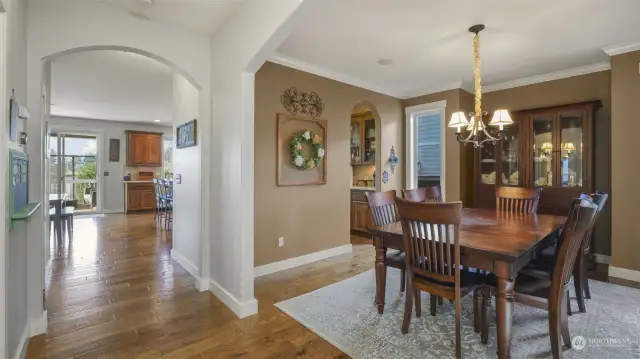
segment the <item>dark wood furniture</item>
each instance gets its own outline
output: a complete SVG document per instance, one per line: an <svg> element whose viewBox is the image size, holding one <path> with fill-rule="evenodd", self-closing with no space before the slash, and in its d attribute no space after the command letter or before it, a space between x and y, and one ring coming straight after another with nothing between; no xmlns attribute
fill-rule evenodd
<svg viewBox="0 0 640 359"><path fill-rule="evenodd" d="M58 245L62 245L65 228L70 242L73 238L73 222L75 207L67 205L69 202L59 198L57 199L50 200L50 205L49 214L50 224L53 224L54 232L54 237Z"/></svg>
<svg viewBox="0 0 640 359"><path fill-rule="evenodd" d="M405 302L405 309L402 330L403 335L407 333L410 325L414 297L416 302L416 314L419 318L421 314L420 292L425 291L430 293L431 307L431 315L436 315L437 297L446 298L455 301L455 329L456 357L461 359L461 300L486 280L489 276L461 270L459 230L462 214L462 202L446 203L423 203L400 199L397 199L396 203L401 220L404 237L404 246L406 253L407 282L408 286Z"/></svg>
<svg viewBox="0 0 640 359"><path fill-rule="evenodd" d="M127 166L162 167L162 133L158 133L137 131L130 131L125 131L127 142Z"/></svg>
<svg viewBox="0 0 640 359"><path fill-rule="evenodd" d="M590 102L569 105L513 112L514 124L507 127L506 138L494 144L488 143L480 150L476 152L475 164L476 172L476 208L496 208L495 191L498 186L508 186L532 188L543 188L540 198L538 213L560 215L567 215L572 199L578 197L581 192L590 193L594 191L594 113L601 106L600 102Z"/></svg>
<svg viewBox="0 0 640 359"><path fill-rule="evenodd" d="M365 195L366 193L375 192L372 190L351 189L350 194L351 208L350 215L351 231L357 233L366 233L367 229L373 226L373 219L370 212Z"/></svg>
<svg viewBox="0 0 640 359"><path fill-rule="evenodd" d="M443 202L441 190L440 186L432 186L430 187L425 187L414 189L406 190L402 190L402 194L404 199L415 202L421 202L438 203Z"/></svg>
<svg viewBox="0 0 640 359"><path fill-rule="evenodd" d="M367 202L373 221L372 227L385 225L399 221L395 202L396 198L396 191L392 190L385 192L365 192ZM376 280L381 282L379 285L385 286L386 280L386 274L388 266L401 270L401 277L400 290L404 293L406 286L406 273L405 256L404 252L400 251L389 254L384 253L384 255L381 259L376 261L376 269L383 272L380 276L376 276ZM382 253L375 252L377 256ZM377 268L378 264L382 267Z"/></svg>
<svg viewBox="0 0 640 359"><path fill-rule="evenodd" d="M462 210L462 218L459 231L460 249L460 265L491 272L497 277L497 298L496 302L498 345L499 358L509 358L513 311L514 281L518 272L532 260L538 246L547 236L554 235L564 222L565 218L551 215L529 214L521 214L482 209L466 209ZM376 256L376 278L383 275L383 261L388 249L404 250L402 225L398 222L373 228L369 232L375 236ZM385 289L378 278L376 282L378 312L382 313L384 306Z"/></svg>
<svg viewBox="0 0 640 359"><path fill-rule="evenodd" d="M596 204L588 200L575 199L572 203L573 207L562 230L559 242L562 243L554 265L554 270L545 277L530 276L525 274L518 275L514 289L516 302L549 311L549 330L553 359L562 359L561 339L567 348L571 348L571 338L569 333L568 318L565 308L570 299L568 288L571 283L574 264L577 257L581 257L580 251L583 247L588 234L591 231L598 208ZM482 342L486 344L488 339L490 303L491 293L495 291L488 286L483 295L485 301L482 319Z"/></svg>
<svg viewBox="0 0 640 359"><path fill-rule="evenodd" d="M501 186L496 189L496 207L497 211L503 211L519 213L532 214L537 213L538 206L541 190L540 188L525 188Z"/></svg>
<svg viewBox="0 0 640 359"><path fill-rule="evenodd" d="M125 213L140 211L151 211L156 209L156 201L153 183L150 181L148 182L125 182Z"/></svg>
<svg viewBox="0 0 640 359"><path fill-rule="evenodd" d="M351 121L350 153L352 166L363 165L375 165L376 157L376 135L375 120L371 111L367 111L362 113L352 114Z"/></svg>

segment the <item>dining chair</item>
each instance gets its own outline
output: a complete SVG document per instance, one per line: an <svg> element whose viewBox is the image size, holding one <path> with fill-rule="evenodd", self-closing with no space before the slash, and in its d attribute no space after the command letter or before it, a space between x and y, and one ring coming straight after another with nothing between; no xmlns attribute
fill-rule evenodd
<svg viewBox="0 0 640 359"><path fill-rule="evenodd" d="M169 229L172 225L173 217L173 181L169 179L161 180L162 184L163 191L164 205L165 209L164 224L165 229Z"/></svg>
<svg viewBox="0 0 640 359"><path fill-rule="evenodd" d="M576 258L583 246L588 234L592 227L599 207L591 201L577 198L573 202L571 211L563 227L560 240L561 245L552 271L545 277L527 275L521 272L517 276L514 288L516 302L548 311L548 321L552 355L553 359L562 359L561 340L566 348L571 348L571 341L568 324L568 314L564 307L569 299L568 288L573 278L572 274ZM483 304L481 333L482 343L487 344L488 338L491 299L495 292L495 287L485 286L483 290Z"/></svg>
<svg viewBox="0 0 640 359"><path fill-rule="evenodd" d="M505 211L518 213L533 214L537 213L538 205L541 192L541 188L526 188L501 186L496 189L496 205L497 211Z"/></svg>
<svg viewBox="0 0 640 359"><path fill-rule="evenodd" d="M420 203L397 198L396 203L403 230L404 247L406 252L407 284L402 334L408 333L413 309L413 303L415 299L417 317L421 317L421 304L420 295L422 291L429 292L431 301L431 315L435 315L436 305L436 296L446 298L454 301L456 310L455 321L456 334L455 341L457 358L461 358L461 300L475 289L485 283L489 276L461 269L459 231L462 215L462 202L444 203Z"/></svg>
<svg viewBox="0 0 640 359"><path fill-rule="evenodd" d="M367 202L373 218L374 226L380 226L393 223L398 221L396 206L396 190L382 192L365 192ZM406 286L406 276L405 255L403 251L386 254L383 260L384 268L384 273L380 279L384 281L383 286L386 282L386 278L387 266L401 270L401 276L400 291L404 293Z"/></svg>
<svg viewBox="0 0 640 359"><path fill-rule="evenodd" d="M154 215L154 219L155 219L157 224L161 222L162 218L163 203L162 196L161 191L162 193L160 180L156 178L153 178L152 181L153 184L156 203L156 206Z"/></svg>
<svg viewBox="0 0 640 359"><path fill-rule="evenodd" d="M578 265L575 272L576 276L574 280L576 284L576 293L584 291L584 297L589 300L591 297L588 281L586 264L590 256L593 230L601 212L605 205L608 199L608 194L603 192L598 191L598 192L591 194L592 201L598 206L598 209L594 220L594 224L587 235L582 252L582 256L578 260ZM579 311L586 312L586 308L583 304Z"/></svg>
<svg viewBox="0 0 640 359"><path fill-rule="evenodd" d="M414 189L402 190L402 194L404 199L411 201L418 202L423 202L438 203L443 202L443 200L440 186L432 186L430 187L426 187Z"/></svg>

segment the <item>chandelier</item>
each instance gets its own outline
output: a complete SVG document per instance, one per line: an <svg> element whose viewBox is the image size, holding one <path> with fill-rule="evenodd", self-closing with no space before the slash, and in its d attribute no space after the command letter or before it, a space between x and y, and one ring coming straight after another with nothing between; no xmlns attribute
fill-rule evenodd
<svg viewBox="0 0 640 359"><path fill-rule="evenodd" d="M481 107L482 93L480 69L479 40L479 32L483 30L485 26L481 24L468 28L470 32L474 33L473 41L474 61L474 75L475 107L474 112L469 113L470 120L468 120L463 111L453 113L450 121L448 127L456 128L456 136L458 141L466 145L473 144L474 148L481 148L487 142L494 143L504 138L506 132L503 127L513 123L508 111L503 109L496 110L491 121L489 122L488 126L499 126L498 135L494 137L488 133L482 117L488 115L487 111L483 112ZM462 128L466 128L468 135L462 134Z"/></svg>

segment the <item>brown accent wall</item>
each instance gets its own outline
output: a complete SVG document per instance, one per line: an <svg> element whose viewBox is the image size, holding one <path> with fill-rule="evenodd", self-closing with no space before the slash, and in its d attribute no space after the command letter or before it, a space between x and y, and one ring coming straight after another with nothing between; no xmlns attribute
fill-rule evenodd
<svg viewBox="0 0 640 359"><path fill-rule="evenodd" d="M611 156L612 160L612 185L615 191L612 203L613 219L612 246L612 266L638 271L640 270L640 262L637 257L640 252L640 227L638 223L640 196L638 189L638 180L640 176L640 170L637 145L637 137L640 132L640 118L638 109L640 104L640 76L638 72L640 60L640 51L636 51L611 57L612 134Z"/></svg>
<svg viewBox="0 0 640 359"><path fill-rule="evenodd" d="M595 117L595 189L611 193L611 100L612 96L611 79L611 71L603 71L594 73L530 85L487 93L483 94L483 109L491 113L498 108L505 108L511 111L530 109L597 100L602 101L603 106L597 113ZM617 198L611 198L600 217L594 233L595 239L594 252L607 255L611 255L611 209ZM634 69L637 77L637 61Z"/></svg>
<svg viewBox="0 0 640 359"><path fill-rule="evenodd" d="M255 254L255 265L259 266L340 246L350 244L350 157L349 153L350 117L355 104L365 101L373 106L380 116L381 125L377 124L382 137L377 141L382 169L390 171L386 159L393 144L400 161L394 174L389 173L389 183L381 185L382 190L401 189L404 183L404 129L403 124L404 118L401 100L268 62L257 73L255 79L255 194L254 207L255 223L254 232ZM280 102L280 96L288 87L295 87L300 91L317 93L325 103L324 113L319 117L328 120L327 136L325 144L327 152L327 184L318 186L277 187L275 183L276 173L276 117L278 113L286 113ZM278 240L281 236L285 238L285 246L278 248Z"/></svg>

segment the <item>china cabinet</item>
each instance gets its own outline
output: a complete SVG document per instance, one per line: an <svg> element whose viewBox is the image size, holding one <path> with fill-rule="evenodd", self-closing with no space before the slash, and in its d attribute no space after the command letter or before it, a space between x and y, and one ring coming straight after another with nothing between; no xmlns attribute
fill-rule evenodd
<svg viewBox="0 0 640 359"><path fill-rule="evenodd" d="M361 113L353 114L351 120L350 152L351 158L351 165L371 165L375 164L376 150L376 136L375 121L370 111Z"/></svg>
<svg viewBox="0 0 640 359"><path fill-rule="evenodd" d="M594 112L600 107L600 102L589 102L562 106L513 112L514 124L508 127L505 138L495 144L489 143L476 152L476 206L483 208L495 208L495 190L497 186L542 187L538 213L564 215L568 213L571 200L580 194L593 192L594 162L593 143Z"/></svg>

